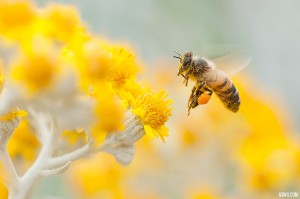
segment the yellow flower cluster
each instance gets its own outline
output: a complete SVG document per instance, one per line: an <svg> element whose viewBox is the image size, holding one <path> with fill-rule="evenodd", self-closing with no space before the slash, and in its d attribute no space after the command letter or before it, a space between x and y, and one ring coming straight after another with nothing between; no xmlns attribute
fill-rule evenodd
<svg viewBox="0 0 300 199"><path fill-rule="evenodd" d="M121 182L124 175L122 172L122 166L115 164L115 161L111 158L106 157L108 156L103 156L103 154L99 154L94 158L88 160L82 161L78 161L71 169L71 171L76 171L76 175L72 174L71 173L70 177L74 183L75 189L82 189L83 193L80 196L80 198L88 198L92 196L97 196L97 193L99 193L99 198L101 198L101 190L114 190L112 198L122 198L124 191L121 185ZM101 165L101 168L98 167Z"/></svg>
<svg viewBox="0 0 300 199"><path fill-rule="evenodd" d="M15 48L14 53L10 55L5 77L8 83L19 87L26 99L38 98L44 94L54 92L59 89L61 83L68 74L74 74L78 82L77 86L83 96L91 98L94 102L95 123L91 129L96 132L110 132L123 129L124 114L127 109L133 108L132 112L138 116L142 122L146 132L150 137L167 136L165 124L171 114L170 103L163 92L156 94L150 89L145 89L135 78L142 65L137 61L131 49L123 45L113 44L88 32L74 7L58 4L52 4L42 8L37 8L29 1L24 0L14 1L0 1L0 37L3 44L9 48Z"/></svg>
<svg viewBox="0 0 300 199"><path fill-rule="evenodd" d="M273 107L277 107L274 99L269 98L263 92L257 91L255 94L247 93L245 89L240 89L240 93L244 100L243 99L244 106L242 106L240 111L244 118L246 123L250 126L248 134L238 148L239 153L242 162L246 164L249 170L247 174L244 177L249 179L251 186L257 190L269 190L276 189L278 190L285 186L289 186L294 183L295 175L300 175L299 170L300 162L298 157L297 157L300 151L300 143L293 138L292 129L289 124L288 119L283 110ZM246 80L238 79L239 83ZM254 89L249 86L248 85L249 90ZM270 105L271 100L274 103ZM261 97L265 95L264 98Z"/></svg>
<svg viewBox="0 0 300 199"><path fill-rule="evenodd" d="M134 51L128 46L121 44L114 44L89 32L81 19L75 7L58 4L51 4L41 8L36 7L30 0L1 0L0 5L0 43L8 53L0 57L0 87L3 96L9 96L7 102L11 101L10 97L15 97L14 102L10 104L14 108L4 115L0 115L0 122L4 123L18 120L19 126L15 130L8 144L8 149L12 158L20 157L17 161L23 160L26 166L22 165L22 169L26 169L35 157L39 147L39 142L28 120L19 118L27 115L26 111L32 104L40 110L50 107L53 101L56 106L48 113L64 115L59 117L58 126L66 116L79 114L87 107L92 107L93 119L87 118L91 134L97 142L103 140L107 133L117 132L125 128L125 115L134 118L134 124L142 124L147 135L152 138L159 137L164 141L164 137L169 136L165 125L171 115L170 101L164 91L156 92L137 81L137 75L143 65L136 59ZM82 140L83 130L68 129L75 120L70 119L68 125L62 133L72 143ZM111 170L111 165L107 164L108 174L104 173L103 177L112 179L108 182L101 181L100 186L109 187L117 180L123 176L113 175L117 169ZM73 112L72 105L77 104L81 105L81 100L87 103ZM93 193L97 191L97 185L86 191ZM18 103L25 111L17 109ZM120 185L117 183L111 187L115 189ZM101 173L95 177L102 177ZM116 196L121 195L122 190ZM2 194L8 194L4 190Z"/></svg>
<svg viewBox="0 0 300 199"><path fill-rule="evenodd" d="M141 140L138 144L137 157L129 169L124 170L114 163L108 167L113 169L101 168L97 166L100 159L96 157L90 160L89 164L81 163L71 169L70 175L70 182L77 186L82 198L93 198L110 197L114 198L116 194L121 194L120 198L163 198L176 196L183 198L199 198L203 199L224 198L270 198L275 198L280 190L294 190L299 187L300 161L300 145L298 137L292 134L293 130L289 124L291 118L282 111L284 104L276 101L276 97L270 97L268 90L263 90L263 85L258 83L247 74L233 80L239 91L242 102L238 113L234 114L227 110L214 94L206 106L200 106L193 110L190 116L186 116L186 108L184 104L190 91L183 86L176 76L169 71L174 70L174 66L167 68L167 64L159 68L164 71L155 79L150 82L158 83L157 87L167 86L174 97L176 110L171 125L176 131L172 140L168 140L168 157L161 155L165 148L160 151L147 140ZM129 81L122 86L129 92L119 91L120 96L133 106L132 111L144 118L140 121L146 126L152 125L153 130L160 123L148 113L155 113L156 108L166 111L159 111L159 116L155 118L164 118L168 113L167 108L157 108L162 106L155 99L164 99L163 94L148 92L138 86L127 87ZM180 184L169 193L164 192L176 179L178 173L182 173ZM111 157L100 157L109 165L112 161ZM154 177L145 183L143 175L149 177L149 173ZM164 178L164 183L157 183L157 179ZM155 136L152 131L146 131L150 136ZM110 176L114 176L116 180L112 182Z"/></svg>
<svg viewBox="0 0 300 199"><path fill-rule="evenodd" d="M279 102L268 96L268 92L263 92L256 86L251 84L256 81L245 75L239 78L233 79L239 91L242 102L241 107L238 113L234 115L223 107L222 103L216 97L211 99L210 103L205 106L197 108L188 120L176 120L180 126L181 142L184 150L198 146L200 148L211 140L216 140L227 150L226 155L235 157L234 161L235 167L241 171L236 180L240 180L245 189L253 191L268 191L281 190L296 183L299 173L299 169L300 163L299 158L300 144L293 132L292 128L289 124L289 117L283 110Z"/></svg>

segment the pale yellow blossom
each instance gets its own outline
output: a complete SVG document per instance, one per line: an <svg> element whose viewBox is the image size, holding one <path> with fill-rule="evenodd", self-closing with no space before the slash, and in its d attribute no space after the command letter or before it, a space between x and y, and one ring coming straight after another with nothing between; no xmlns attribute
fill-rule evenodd
<svg viewBox="0 0 300 199"><path fill-rule="evenodd" d="M22 86L30 93L40 91L51 88L59 71L59 58L53 45L50 40L43 37L38 37L31 41L27 44L21 50L20 56L14 59L11 67L10 72L11 78Z"/></svg>
<svg viewBox="0 0 300 199"><path fill-rule="evenodd" d="M42 12L41 14L42 22L44 22L44 24L45 34L50 37L64 42L68 42L77 31L82 27L79 14L78 13L76 9L72 6L60 4L51 4L45 8Z"/></svg>
<svg viewBox="0 0 300 199"><path fill-rule="evenodd" d="M30 32L36 18L37 12L33 5L29 2L31 1L21 0L12 1L6 0L2 0L0 3L0 35L1 35L9 39L15 40L19 40L20 41L26 38L32 32Z"/></svg>

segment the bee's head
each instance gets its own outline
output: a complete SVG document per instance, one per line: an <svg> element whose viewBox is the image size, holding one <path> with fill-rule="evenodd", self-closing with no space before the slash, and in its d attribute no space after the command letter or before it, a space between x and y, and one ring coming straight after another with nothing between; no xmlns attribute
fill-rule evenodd
<svg viewBox="0 0 300 199"><path fill-rule="evenodd" d="M193 56L192 52L188 51L184 53L182 57L179 53L175 52L176 53L180 56L178 57L179 56L174 56L174 57L179 59L180 61L178 65L178 76L187 71L191 65L192 61L192 56Z"/></svg>

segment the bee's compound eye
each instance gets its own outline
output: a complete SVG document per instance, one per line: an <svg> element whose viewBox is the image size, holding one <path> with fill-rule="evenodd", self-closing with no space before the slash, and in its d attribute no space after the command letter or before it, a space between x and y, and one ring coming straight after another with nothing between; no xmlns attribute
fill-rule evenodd
<svg viewBox="0 0 300 199"><path fill-rule="evenodd" d="M200 95L198 99L198 104L207 104L211 97L212 96L206 93L204 93Z"/></svg>
<svg viewBox="0 0 300 199"><path fill-rule="evenodd" d="M184 60L183 64L186 65L191 61L191 58L190 57L186 57Z"/></svg>

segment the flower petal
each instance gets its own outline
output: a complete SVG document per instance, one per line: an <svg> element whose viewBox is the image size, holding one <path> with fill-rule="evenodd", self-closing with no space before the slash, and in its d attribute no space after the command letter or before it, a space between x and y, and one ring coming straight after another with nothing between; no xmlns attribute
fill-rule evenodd
<svg viewBox="0 0 300 199"><path fill-rule="evenodd" d="M170 134L168 134L168 128L166 126L162 126L158 129L157 130L158 134L162 141L165 142L164 136L165 137L166 137Z"/></svg>
<svg viewBox="0 0 300 199"><path fill-rule="evenodd" d="M157 135L155 131L150 125L146 124L144 126L145 133L151 138L157 137Z"/></svg>
<svg viewBox="0 0 300 199"><path fill-rule="evenodd" d="M26 111L22 110L17 110L15 114L16 114L16 116L20 117L24 117L28 115L28 113Z"/></svg>
<svg viewBox="0 0 300 199"><path fill-rule="evenodd" d="M132 112L133 113L137 116L143 117L145 113L145 110L141 107L139 107L131 110Z"/></svg>

